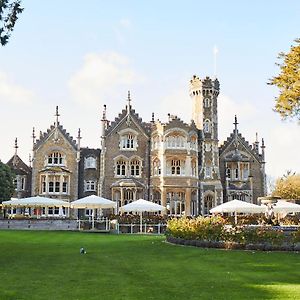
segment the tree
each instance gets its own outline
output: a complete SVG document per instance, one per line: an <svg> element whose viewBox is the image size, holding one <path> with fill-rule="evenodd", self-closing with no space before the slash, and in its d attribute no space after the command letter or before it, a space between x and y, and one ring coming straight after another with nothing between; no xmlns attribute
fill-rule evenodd
<svg viewBox="0 0 300 300"><path fill-rule="evenodd" d="M23 9L21 6L21 0L0 0L0 43L2 46L6 45L9 39L10 35L13 30L19 14L22 13Z"/></svg>
<svg viewBox="0 0 300 300"><path fill-rule="evenodd" d="M0 161L0 203L5 200L10 200L14 192L14 185L13 181L15 176L10 167L4 164Z"/></svg>
<svg viewBox="0 0 300 300"><path fill-rule="evenodd" d="M280 74L272 78L268 84L277 86L279 89L279 96L275 100L275 106L274 110L280 114L283 119L292 118L290 119L296 118L300 120L300 39L296 39L295 42L296 44L291 46L289 53L279 53L278 58L283 62L275 64L280 67Z"/></svg>
<svg viewBox="0 0 300 300"><path fill-rule="evenodd" d="M291 172L287 172L287 174L280 178L276 181L275 189L272 194L274 196L279 196L283 199L300 199L300 174L296 174Z"/></svg>

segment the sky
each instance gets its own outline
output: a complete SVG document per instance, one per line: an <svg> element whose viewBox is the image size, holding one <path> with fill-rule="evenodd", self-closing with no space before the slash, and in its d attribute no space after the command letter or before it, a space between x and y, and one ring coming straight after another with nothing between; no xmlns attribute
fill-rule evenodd
<svg viewBox="0 0 300 300"><path fill-rule="evenodd" d="M92 0L86 1L29 0L21 2L24 8L9 42L5 47L0 47L0 133L0 159L6 163L14 153L14 139L18 138L18 154L27 164L32 148L32 130L34 126L38 137L40 131L46 131L55 120L55 107L59 105L60 123L75 138L80 127L82 135L81 146L100 148L100 123L103 105L107 105L108 120L113 120L126 105L127 91L131 91L132 105L144 121L150 121L153 111L156 119L167 121L167 113L175 114L189 124L192 114L192 102L189 96L189 81L194 74L201 78L214 76L214 49L217 49L216 62L216 74L222 88L218 99L219 121L219 139L221 144L233 130L234 114L238 119L240 133L252 144L257 131L259 139L264 138L266 147L266 173L271 178L281 177L288 170L300 173L300 125L295 121L282 121L279 115L273 111L275 98L278 94L276 87L267 85L268 80L279 73L277 56L279 52L288 52L295 39L300 37L300 2L296 0L278 1L273 0L257 1L177 1L173 0L157 1L100 1Z"/></svg>

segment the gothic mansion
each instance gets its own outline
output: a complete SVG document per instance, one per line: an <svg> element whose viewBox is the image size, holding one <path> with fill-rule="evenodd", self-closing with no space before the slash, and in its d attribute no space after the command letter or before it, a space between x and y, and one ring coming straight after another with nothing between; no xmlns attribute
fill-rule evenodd
<svg viewBox="0 0 300 300"><path fill-rule="evenodd" d="M147 199L166 206L170 215L192 215L207 214L210 208L227 201L235 199L256 203L259 196L265 195L266 186L265 179L264 140L259 148L258 140L251 146L238 131L236 117L233 131L222 146L218 146L218 108L219 80L207 77L202 80L194 75L190 82L190 93L193 111L191 124L187 124L175 116L170 115L167 124L159 121L143 122L133 108L129 94L126 106L115 120L111 122L106 118L106 105L104 108L101 129L100 149L80 148L80 129L76 141L71 137L59 122L57 113L56 121L37 141L33 131L33 154L31 167L26 166L16 153L8 163L17 173L16 191L18 197L39 195L71 201L92 194L96 194L115 201L121 206L140 198Z"/></svg>

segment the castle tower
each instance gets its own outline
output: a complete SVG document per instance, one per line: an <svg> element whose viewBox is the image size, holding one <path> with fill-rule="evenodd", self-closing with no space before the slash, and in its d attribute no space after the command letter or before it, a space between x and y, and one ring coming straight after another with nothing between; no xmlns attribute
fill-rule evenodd
<svg viewBox="0 0 300 300"><path fill-rule="evenodd" d="M202 87L202 83L200 79L195 74L192 79L190 81L190 85L189 92L193 102L192 103L192 119L195 123L197 129L202 130L203 128L203 106Z"/></svg>
<svg viewBox="0 0 300 300"><path fill-rule="evenodd" d="M200 140L199 164L200 164L199 176L200 182L200 206L199 211L203 214L208 214L211 208L223 202L222 185L220 180L219 163L218 134L218 117L217 100L219 93L219 81L216 79L212 80L211 78L207 77L202 81L198 78L195 75L191 81L192 88L190 94L193 100L193 118L198 129L202 129ZM199 92L196 87L200 88Z"/></svg>

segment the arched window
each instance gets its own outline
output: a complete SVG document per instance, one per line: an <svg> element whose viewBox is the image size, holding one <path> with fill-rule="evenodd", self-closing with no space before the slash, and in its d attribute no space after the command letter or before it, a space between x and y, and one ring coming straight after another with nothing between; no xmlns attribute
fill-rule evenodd
<svg viewBox="0 0 300 300"><path fill-rule="evenodd" d="M209 210L213 208L214 204L213 206L214 202L213 204L213 196L211 195L207 195L206 197L205 195L204 202L204 215L205 215L209 214Z"/></svg>
<svg viewBox="0 0 300 300"><path fill-rule="evenodd" d="M156 136L152 138L152 149L154 150L159 149L160 145L160 137L158 136Z"/></svg>
<svg viewBox="0 0 300 300"><path fill-rule="evenodd" d="M209 120L205 120L203 127L204 132L206 133L210 133L211 131L211 124Z"/></svg>
<svg viewBox="0 0 300 300"><path fill-rule="evenodd" d="M91 157L86 157L84 161L84 165L85 169L87 169L91 168L96 169L96 158L89 156Z"/></svg>
<svg viewBox="0 0 300 300"><path fill-rule="evenodd" d="M197 150L197 138L194 136L192 136L190 140L190 148L193 150Z"/></svg>
<svg viewBox="0 0 300 300"><path fill-rule="evenodd" d="M152 174L153 176L157 176L161 175L161 170L160 161L157 157L153 162L153 169Z"/></svg>
<svg viewBox="0 0 300 300"><path fill-rule="evenodd" d="M47 165L50 166L61 166L65 165L65 156L63 155L59 152L53 152L49 154L47 160Z"/></svg>
<svg viewBox="0 0 300 300"><path fill-rule="evenodd" d="M130 162L130 175L135 177L139 177L140 176L140 172L141 162L139 160L135 159Z"/></svg>
<svg viewBox="0 0 300 300"><path fill-rule="evenodd" d="M126 174L126 161L125 161L122 159L121 159L117 161L116 164L116 175L119 176L125 176Z"/></svg>
<svg viewBox="0 0 300 300"><path fill-rule="evenodd" d="M197 163L196 159L193 159L191 162L191 168L192 174L190 175L194 176L197 176Z"/></svg>
<svg viewBox="0 0 300 300"><path fill-rule="evenodd" d="M184 148L185 146L186 138L183 136L178 134L174 134L166 137L166 140L167 148Z"/></svg>
<svg viewBox="0 0 300 300"><path fill-rule="evenodd" d="M211 100L209 98L205 98L204 101L204 107L207 108L211 106Z"/></svg>

